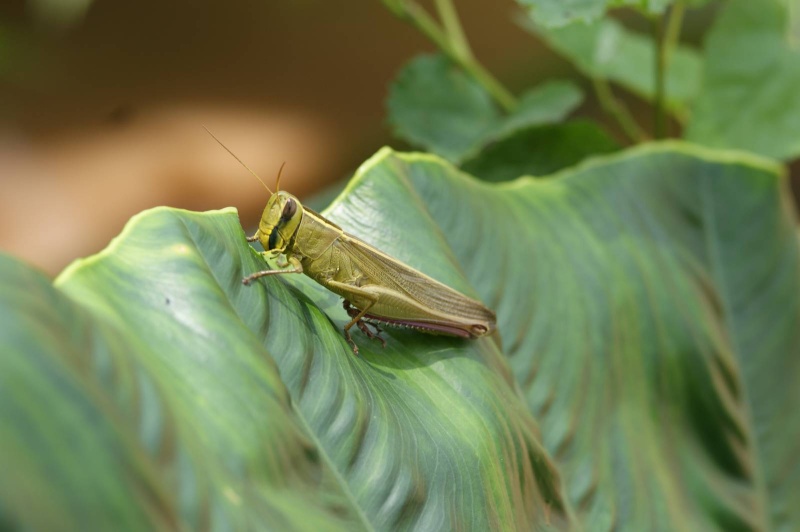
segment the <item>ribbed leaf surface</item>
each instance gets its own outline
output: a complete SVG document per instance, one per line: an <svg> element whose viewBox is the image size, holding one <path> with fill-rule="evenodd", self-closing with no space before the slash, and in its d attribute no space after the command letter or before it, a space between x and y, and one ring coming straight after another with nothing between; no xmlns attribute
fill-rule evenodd
<svg viewBox="0 0 800 532"><path fill-rule="evenodd" d="M789 529L800 520L793 496L800 491L800 417L800 258L795 222L778 169L760 161L679 144L661 144L626 152L543 179L523 179L503 185L480 184L437 157L382 150L366 164L325 216L389 254L486 303L498 312L498 337L475 341L430 336L411 331L388 331L386 350L355 332L362 354L355 358L340 331L347 319L339 298L302 276L276 276L244 288L241 277L265 265L246 244L233 210L200 214L161 208L139 215L105 252L74 265L52 285L43 277L10 258L0 262L0 471L0 522L40 529L166 529L514 529L570 528L644 530Z"/></svg>

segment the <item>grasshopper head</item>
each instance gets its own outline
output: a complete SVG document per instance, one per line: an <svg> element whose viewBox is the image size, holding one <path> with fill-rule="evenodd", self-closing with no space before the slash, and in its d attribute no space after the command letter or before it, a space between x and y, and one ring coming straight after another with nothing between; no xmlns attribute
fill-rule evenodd
<svg viewBox="0 0 800 532"><path fill-rule="evenodd" d="M283 191L279 191L271 196L263 212L259 225L258 234L259 240L265 250L277 250L283 252L298 229L303 213L302 204L292 195Z"/></svg>

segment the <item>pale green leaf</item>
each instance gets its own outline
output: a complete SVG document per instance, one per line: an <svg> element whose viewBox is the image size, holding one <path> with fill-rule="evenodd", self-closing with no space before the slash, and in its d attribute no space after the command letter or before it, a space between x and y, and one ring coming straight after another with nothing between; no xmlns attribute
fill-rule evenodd
<svg viewBox="0 0 800 532"><path fill-rule="evenodd" d="M613 19L606 19L589 25L580 24L558 29L550 29L525 22L524 26L537 35L555 51L573 63L577 69L589 78L612 81L647 100L653 100L655 96L655 50L652 38L627 29ZM696 51L685 45L679 45L673 51L668 65L666 79L666 103L674 111L678 112L698 94L702 72L702 63Z"/></svg>
<svg viewBox="0 0 800 532"><path fill-rule="evenodd" d="M706 69L702 93L695 106L686 136L693 141L711 146L743 149L779 159L792 159L800 156L800 32L792 28L789 12L789 3L776 0L730 0L725 6L704 44Z"/></svg>
<svg viewBox="0 0 800 532"><path fill-rule="evenodd" d="M600 18L608 9L625 6L636 7L647 13L662 13L667 6L672 3L672 0L516 0L520 5L528 10L531 16L537 23L547 27L557 27L566 25L576 21L590 22Z"/></svg>

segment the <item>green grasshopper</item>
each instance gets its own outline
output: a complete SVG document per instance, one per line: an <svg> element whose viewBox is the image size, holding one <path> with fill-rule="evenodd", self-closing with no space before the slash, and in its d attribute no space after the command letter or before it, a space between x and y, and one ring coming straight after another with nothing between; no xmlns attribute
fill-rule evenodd
<svg viewBox="0 0 800 532"><path fill-rule="evenodd" d="M247 238L248 242L259 241L265 250L262 255L268 263L273 258L279 268L259 271L245 277L242 284L248 285L254 280L271 275L304 273L322 286L344 298L343 306L351 319L344 327L344 336L357 356L358 349L349 331L355 324L369 338L377 338L386 346L378 324L415 329L427 333L473 339L491 334L495 329L495 313L478 302L367 244L301 203L296 197L279 189L280 170L276 182L276 193L272 192L255 173L209 132L223 147L258 179L271 194L255 234ZM368 324L376 329L371 331Z"/></svg>

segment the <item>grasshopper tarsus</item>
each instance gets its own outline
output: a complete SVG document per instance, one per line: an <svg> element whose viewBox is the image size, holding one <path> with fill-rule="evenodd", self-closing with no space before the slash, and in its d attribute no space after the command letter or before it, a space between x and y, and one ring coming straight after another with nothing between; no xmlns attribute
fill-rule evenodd
<svg viewBox="0 0 800 532"><path fill-rule="evenodd" d="M246 237L246 241L249 242L255 242L259 240L258 232L257 232L252 236L250 236Z"/></svg>
<svg viewBox="0 0 800 532"><path fill-rule="evenodd" d="M380 332L373 337L381 341L382 347L384 350L386 347L386 340L382 337L380 336Z"/></svg>
<svg viewBox="0 0 800 532"><path fill-rule="evenodd" d="M347 341L351 346L353 350L354 355L357 357L359 356L359 350L355 342L352 338L350 334L349 330L345 329L344 330L345 337Z"/></svg>
<svg viewBox="0 0 800 532"><path fill-rule="evenodd" d="M379 335L383 331L376 324L363 321L364 320L358 320L357 325L362 332L370 339L377 339L381 341L383 349L386 347L386 340ZM370 325L375 328L374 334L369 328Z"/></svg>

